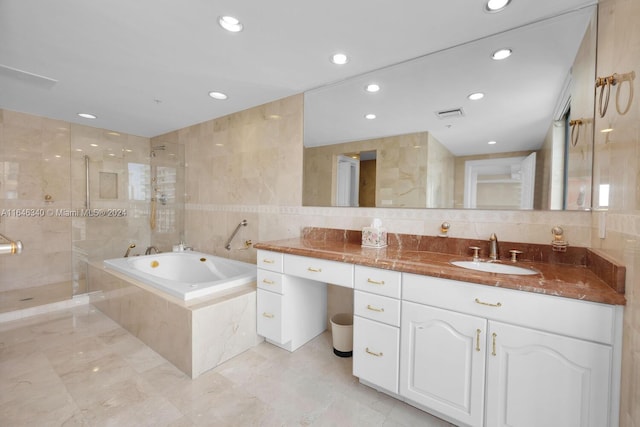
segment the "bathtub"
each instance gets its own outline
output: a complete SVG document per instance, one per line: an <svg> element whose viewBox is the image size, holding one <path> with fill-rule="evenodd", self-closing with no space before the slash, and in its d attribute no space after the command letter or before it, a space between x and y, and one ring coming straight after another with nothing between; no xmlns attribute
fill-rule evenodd
<svg viewBox="0 0 640 427"><path fill-rule="evenodd" d="M172 252L105 260L104 267L115 270L180 299L186 301L211 295L217 292L248 284L255 281L257 273L256 265L228 259L193 251L185 252Z"/></svg>

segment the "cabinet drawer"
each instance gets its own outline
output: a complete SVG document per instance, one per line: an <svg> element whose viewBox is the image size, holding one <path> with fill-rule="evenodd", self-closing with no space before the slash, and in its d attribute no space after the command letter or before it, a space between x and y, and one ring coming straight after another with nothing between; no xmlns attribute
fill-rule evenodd
<svg viewBox="0 0 640 427"><path fill-rule="evenodd" d="M612 344L615 324L615 313L614 306L572 299L501 288L413 274L403 273L403 300L439 307L478 316L583 339Z"/></svg>
<svg viewBox="0 0 640 427"><path fill-rule="evenodd" d="M283 272L283 262L284 254L276 252L261 250L257 250L257 267L260 268L276 272Z"/></svg>
<svg viewBox="0 0 640 427"><path fill-rule="evenodd" d="M363 317L381 322L398 327L400 326L400 300L355 290L354 293L354 314Z"/></svg>
<svg viewBox="0 0 640 427"><path fill-rule="evenodd" d="M286 254L284 260L284 270L285 274L309 279L326 283L353 288L353 265L340 262Z"/></svg>
<svg viewBox="0 0 640 427"><path fill-rule="evenodd" d="M401 279L401 273L396 271L387 270L375 268L356 265L355 272L354 287L357 289L394 298L399 299L401 295L400 287Z"/></svg>
<svg viewBox="0 0 640 427"><path fill-rule="evenodd" d="M262 289L257 289L257 333L262 336L281 345L291 340L289 331L289 327L285 321L286 315L286 306L284 297L276 293L266 291Z"/></svg>
<svg viewBox="0 0 640 427"><path fill-rule="evenodd" d="M354 315L353 364L353 375L376 386L398 394L399 366L399 329L388 325L362 318Z"/></svg>
<svg viewBox="0 0 640 427"><path fill-rule="evenodd" d="M273 292L280 294L284 294L284 282L282 273L277 273L261 269L257 269L257 284L258 288Z"/></svg>

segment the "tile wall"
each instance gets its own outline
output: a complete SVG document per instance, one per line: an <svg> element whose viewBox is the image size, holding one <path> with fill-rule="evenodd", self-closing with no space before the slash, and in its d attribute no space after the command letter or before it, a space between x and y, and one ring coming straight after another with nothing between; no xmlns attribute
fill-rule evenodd
<svg viewBox="0 0 640 427"><path fill-rule="evenodd" d="M602 76L635 73L635 80L612 87L609 104L605 116L601 118L596 107L595 133L594 204L607 209L606 213L597 211L592 214L592 247L604 249L626 264L626 303L624 321L620 426L640 427L640 96L640 27L636 24L640 18L640 2L636 0L603 0L599 6L597 75ZM626 114L621 114L627 107L631 83L634 87L635 95ZM601 184L609 184L609 198L600 197ZM613 132L603 133L599 130L611 128ZM602 227L606 234L601 239L600 231ZM606 200L609 206L603 206Z"/></svg>

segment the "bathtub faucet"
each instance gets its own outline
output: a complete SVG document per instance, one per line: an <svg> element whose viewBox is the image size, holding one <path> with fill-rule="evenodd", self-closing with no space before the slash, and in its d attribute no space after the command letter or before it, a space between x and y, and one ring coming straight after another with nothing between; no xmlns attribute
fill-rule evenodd
<svg viewBox="0 0 640 427"><path fill-rule="evenodd" d="M145 255L147 255L151 254L152 249L156 254L161 252L154 246L150 246L146 248Z"/></svg>
<svg viewBox="0 0 640 427"><path fill-rule="evenodd" d="M124 255L124 257L128 257L130 253L131 249L135 248L136 247L135 243L131 243L128 247Z"/></svg>

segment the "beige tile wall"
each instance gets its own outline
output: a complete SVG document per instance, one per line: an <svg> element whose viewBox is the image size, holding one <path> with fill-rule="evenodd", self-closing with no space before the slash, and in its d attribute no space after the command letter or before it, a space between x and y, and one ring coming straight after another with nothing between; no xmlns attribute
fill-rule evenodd
<svg viewBox="0 0 640 427"><path fill-rule="evenodd" d="M69 123L0 109L0 210L5 210L0 219L0 232L15 240L21 240L25 249L20 256L0 256L0 291L70 281L72 276L71 220L50 214L49 208L69 208L71 197L70 168L70 130ZM33 209L37 216L17 216L23 209ZM52 203L45 203L45 195L51 195Z"/></svg>
<svg viewBox="0 0 640 427"><path fill-rule="evenodd" d="M593 202L598 203L597 189L600 184L610 184L610 193L608 213L595 212L592 216L593 224L593 239L592 246L602 248L624 262L626 266L626 292L627 304L625 308L624 323L620 425L624 427L640 427L640 100L638 96L640 80L640 28L637 23L640 18L640 2L636 0L605 0L600 2L599 11L600 15L598 33L598 76L635 72L634 88L636 95L628 112L624 115L617 111L615 103L619 86L620 92L618 101L621 111L625 108L629 93L629 83L612 88L610 104L604 117L596 116L595 125L596 133L594 177L595 196ZM606 238L600 238L598 231L603 220L605 224ZM604 134L598 131L609 126L614 131Z"/></svg>

